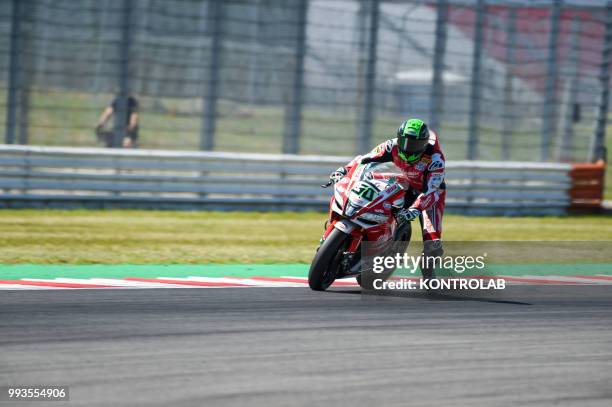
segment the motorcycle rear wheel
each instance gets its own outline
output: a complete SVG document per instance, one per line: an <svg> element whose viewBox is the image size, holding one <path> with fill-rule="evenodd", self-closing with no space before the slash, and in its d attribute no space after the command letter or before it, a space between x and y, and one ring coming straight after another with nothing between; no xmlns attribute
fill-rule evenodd
<svg viewBox="0 0 612 407"><path fill-rule="evenodd" d="M347 234L335 228L328 236L315 255L311 264L308 277L308 282L311 289L315 291L325 291L335 280L345 251L348 247L350 240Z"/></svg>

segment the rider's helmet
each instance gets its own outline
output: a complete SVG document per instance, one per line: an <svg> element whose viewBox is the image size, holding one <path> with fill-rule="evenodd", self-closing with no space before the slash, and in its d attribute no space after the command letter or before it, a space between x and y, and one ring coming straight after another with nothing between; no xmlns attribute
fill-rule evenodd
<svg viewBox="0 0 612 407"><path fill-rule="evenodd" d="M397 136L397 141L399 152L399 156L408 163L413 163L419 160L426 148L429 141L429 131L427 125L422 120L416 119L410 119L403 122L398 129Z"/></svg>

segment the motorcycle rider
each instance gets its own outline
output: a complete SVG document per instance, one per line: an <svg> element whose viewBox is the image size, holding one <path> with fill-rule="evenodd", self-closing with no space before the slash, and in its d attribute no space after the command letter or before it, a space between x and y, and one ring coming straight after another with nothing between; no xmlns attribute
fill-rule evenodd
<svg viewBox="0 0 612 407"><path fill-rule="evenodd" d="M330 181L335 183L342 179L358 163L365 164L373 162L393 162L404 174L408 183L404 201L404 207L397 213L397 217L400 222L407 222L419 218L421 225L424 245L423 256L426 262L428 258L442 256L443 252L441 237L442 229L442 218L444 210L446 186L444 181L445 173L445 160L437 135L420 119L410 119L403 122L397 131L397 137L383 142L366 155L356 157L347 166L339 168L330 175ZM421 267L423 278L428 279L435 278L433 267Z"/></svg>

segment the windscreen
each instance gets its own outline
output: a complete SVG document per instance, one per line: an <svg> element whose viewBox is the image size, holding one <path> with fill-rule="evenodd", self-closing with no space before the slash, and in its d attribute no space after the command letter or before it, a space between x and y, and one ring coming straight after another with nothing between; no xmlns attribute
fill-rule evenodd
<svg viewBox="0 0 612 407"><path fill-rule="evenodd" d="M401 174L401 170L392 162L385 162L383 163L370 163L366 164L365 168L362 174L360 179L370 179L374 173L381 174L397 175Z"/></svg>

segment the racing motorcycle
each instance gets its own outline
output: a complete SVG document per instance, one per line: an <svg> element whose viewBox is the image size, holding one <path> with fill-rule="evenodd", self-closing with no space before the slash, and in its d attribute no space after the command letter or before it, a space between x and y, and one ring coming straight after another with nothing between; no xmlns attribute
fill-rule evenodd
<svg viewBox="0 0 612 407"><path fill-rule="evenodd" d="M308 279L311 290L321 291L326 290L336 279L356 277L361 287L367 288L364 275L370 268L368 260L375 255L386 255L405 252L411 236L411 222L400 223L396 217L397 212L403 207L405 190L402 184L406 185L405 177L393 163L369 163L356 165L348 174L334 185L334 192L330 204L329 216L321 243L311 263ZM387 270L382 278L388 278L394 270ZM321 187L333 185L331 181Z"/></svg>

